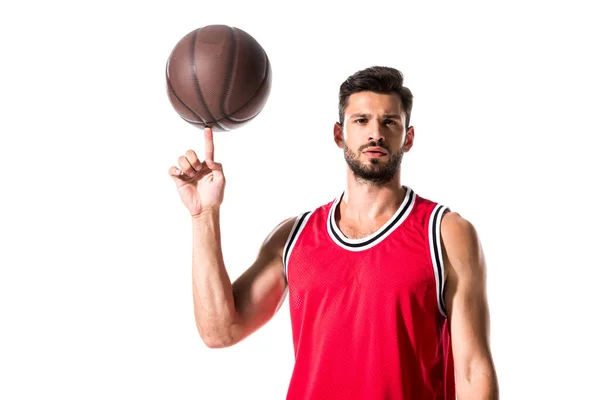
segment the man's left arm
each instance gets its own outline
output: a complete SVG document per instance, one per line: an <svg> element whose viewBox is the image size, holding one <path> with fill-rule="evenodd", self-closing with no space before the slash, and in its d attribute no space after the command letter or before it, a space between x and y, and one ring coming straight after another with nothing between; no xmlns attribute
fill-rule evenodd
<svg viewBox="0 0 600 400"><path fill-rule="evenodd" d="M455 212L450 212L441 219L441 238L445 269L447 273L444 295L451 336L455 370L457 396L459 400L497 400L499 396L498 382L491 352L489 337L489 313L486 290L486 266L482 248L476 230L472 224Z"/></svg>

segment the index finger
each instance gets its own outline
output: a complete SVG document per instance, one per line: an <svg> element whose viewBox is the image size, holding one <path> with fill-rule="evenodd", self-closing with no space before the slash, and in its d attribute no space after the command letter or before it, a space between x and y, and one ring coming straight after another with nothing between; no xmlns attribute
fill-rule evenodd
<svg viewBox="0 0 600 400"><path fill-rule="evenodd" d="M214 161L214 148L213 133L211 128L207 126L204 130L205 140L205 156L206 160L213 161Z"/></svg>

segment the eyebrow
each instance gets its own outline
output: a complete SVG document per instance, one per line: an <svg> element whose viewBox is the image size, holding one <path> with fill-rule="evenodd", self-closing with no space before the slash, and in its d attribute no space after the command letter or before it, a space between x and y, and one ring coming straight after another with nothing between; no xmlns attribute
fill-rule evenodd
<svg viewBox="0 0 600 400"><path fill-rule="evenodd" d="M363 113L352 113L349 118L371 118L372 116L371 114ZM384 118L401 119L401 115L400 114L392 113L385 113L383 116Z"/></svg>
<svg viewBox="0 0 600 400"><path fill-rule="evenodd" d="M352 113L349 118L359 118L357 117L364 118L370 118L371 116L370 114L362 113Z"/></svg>

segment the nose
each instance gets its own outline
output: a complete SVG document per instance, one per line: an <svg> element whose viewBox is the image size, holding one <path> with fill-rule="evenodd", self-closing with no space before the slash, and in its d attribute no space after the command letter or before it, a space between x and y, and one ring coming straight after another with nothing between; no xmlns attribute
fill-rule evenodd
<svg viewBox="0 0 600 400"><path fill-rule="evenodd" d="M384 135L383 135L381 126L377 123L378 124L373 124L369 137L369 141L381 142L384 141Z"/></svg>

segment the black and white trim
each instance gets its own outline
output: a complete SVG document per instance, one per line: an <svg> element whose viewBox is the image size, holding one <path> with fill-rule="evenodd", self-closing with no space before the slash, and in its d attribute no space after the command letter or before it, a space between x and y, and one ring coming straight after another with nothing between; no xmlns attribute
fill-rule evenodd
<svg viewBox="0 0 600 400"><path fill-rule="evenodd" d="M339 197L335 199L330 209L327 221L327 231L334 242L338 245L347 250L356 252L368 249L376 245L386 238L392 232L401 225L410 213L415 203L416 196L413 190L409 187L405 186L406 190L406 194L402 203L390 220L374 233L366 237L358 239L352 239L345 237L335 222L335 211L344 194L343 192Z"/></svg>
<svg viewBox="0 0 600 400"><path fill-rule="evenodd" d="M284 246L283 257L284 272L287 281L288 275L288 264L289 260L292 250L295 245L300 233L305 226L309 218L313 211L307 211L297 217Z"/></svg>
<svg viewBox="0 0 600 400"><path fill-rule="evenodd" d="M449 210L448 207L438 204L433 210L429 222L429 242L434 275L436 282L436 288L438 307L441 314L445 317L447 317L446 308L444 298L445 276L444 265L441 244L441 223L442 217L447 210Z"/></svg>

